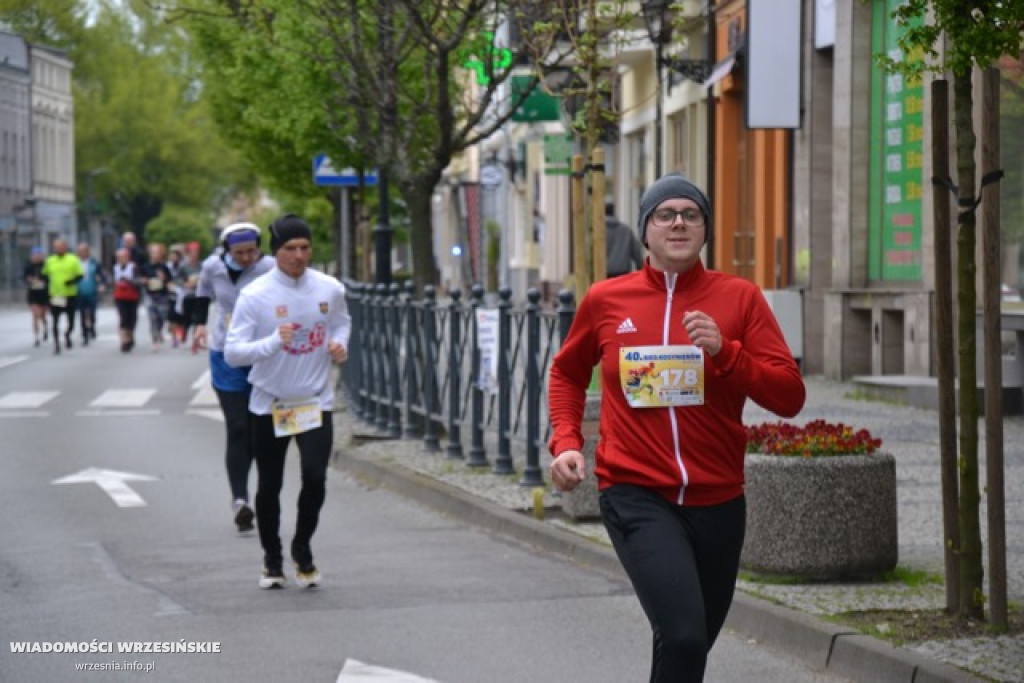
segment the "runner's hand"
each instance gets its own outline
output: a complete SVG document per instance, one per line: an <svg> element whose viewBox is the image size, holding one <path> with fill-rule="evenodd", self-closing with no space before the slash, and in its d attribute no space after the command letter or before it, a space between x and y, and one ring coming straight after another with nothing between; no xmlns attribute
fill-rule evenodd
<svg viewBox="0 0 1024 683"><path fill-rule="evenodd" d="M585 462L582 453L577 450L566 450L554 459L550 467L552 481L560 491L570 491L577 487L584 477L584 470Z"/></svg>
<svg viewBox="0 0 1024 683"><path fill-rule="evenodd" d="M282 341L285 346L289 345L293 340L295 331L300 325L297 323L282 323L278 329L279 335Z"/></svg>
<svg viewBox="0 0 1024 683"><path fill-rule="evenodd" d="M711 317L700 311L689 311L684 313L683 324L693 344L706 351L712 357L716 356L722 348L723 341L719 327Z"/></svg>
<svg viewBox="0 0 1024 683"><path fill-rule="evenodd" d="M327 344L327 350L334 362L339 364L344 362L347 360L348 356L346 347L338 342L332 341Z"/></svg>

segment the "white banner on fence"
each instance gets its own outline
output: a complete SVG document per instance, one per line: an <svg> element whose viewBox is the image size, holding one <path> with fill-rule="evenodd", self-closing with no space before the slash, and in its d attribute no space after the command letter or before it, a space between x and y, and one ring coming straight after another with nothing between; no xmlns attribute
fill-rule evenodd
<svg viewBox="0 0 1024 683"><path fill-rule="evenodd" d="M498 309L491 309L477 308L476 313L477 337L480 351L478 388L485 392L494 394L498 392L499 313Z"/></svg>

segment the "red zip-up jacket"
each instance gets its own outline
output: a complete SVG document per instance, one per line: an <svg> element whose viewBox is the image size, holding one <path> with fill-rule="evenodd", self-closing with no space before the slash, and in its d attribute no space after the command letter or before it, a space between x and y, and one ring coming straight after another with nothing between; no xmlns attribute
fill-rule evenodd
<svg viewBox="0 0 1024 683"><path fill-rule="evenodd" d="M552 434L548 445L553 456L584 446L581 428L586 392L595 365L600 364L602 395L595 473L601 490L617 483L649 487L676 504L700 506L722 503L743 494L746 433L741 418L746 398L783 417L793 417L804 407L805 385L773 314L759 288L748 280L706 269L699 262L686 274L665 273L650 267L649 259L641 271L595 283L580 303L568 336L552 362L548 399ZM621 347L692 344L682 322L685 312L700 310L712 318L721 330L722 346L716 357L704 352L704 405L680 407L632 408L627 403L620 383L619 358Z"/></svg>

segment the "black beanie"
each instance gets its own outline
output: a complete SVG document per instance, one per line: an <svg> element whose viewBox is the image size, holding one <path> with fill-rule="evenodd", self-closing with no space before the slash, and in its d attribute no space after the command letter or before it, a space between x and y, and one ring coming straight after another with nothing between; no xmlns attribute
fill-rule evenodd
<svg viewBox="0 0 1024 683"><path fill-rule="evenodd" d="M642 196L640 202L640 214L638 227L643 245L647 245L645 232L647 223L650 216L661 203L667 200L681 198L689 199L695 202L705 216L705 244L711 235L712 217L709 200L703 191L679 173L671 173L662 177L649 186Z"/></svg>
<svg viewBox="0 0 1024 683"><path fill-rule="evenodd" d="M290 240L304 238L312 241L312 231L306 222L295 214L285 214L274 221L270 226L270 245L271 253L275 253L284 244Z"/></svg>

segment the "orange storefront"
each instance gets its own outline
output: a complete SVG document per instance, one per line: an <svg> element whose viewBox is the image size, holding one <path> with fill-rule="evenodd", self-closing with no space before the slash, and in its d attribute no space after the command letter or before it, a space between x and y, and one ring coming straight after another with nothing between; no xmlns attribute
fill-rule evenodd
<svg viewBox="0 0 1024 683"><path fill-rule="evenodd" d="M791 285L790 204L790 131L782 129L747 129L745 122L743 44L746 31L746 2L742 0L718 3L715 13L714 59L720 66L734 59L733 66L713 84L714 108L714 175L713 204L716 212L711 264L715 269L747 278L764 289L779 289Z"/></svg>

